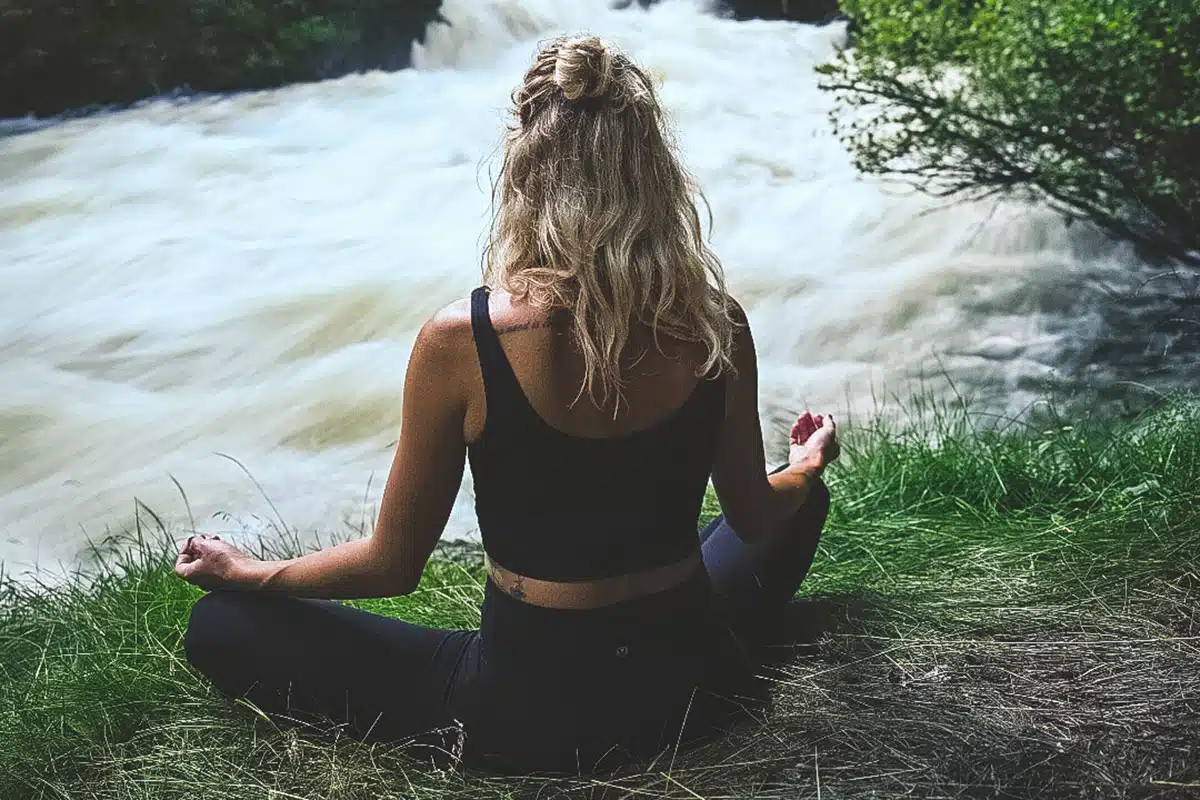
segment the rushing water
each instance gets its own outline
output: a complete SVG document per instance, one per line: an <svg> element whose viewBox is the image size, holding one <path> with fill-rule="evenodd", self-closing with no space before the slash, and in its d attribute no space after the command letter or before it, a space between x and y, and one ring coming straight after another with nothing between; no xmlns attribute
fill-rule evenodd
<svg viewBox="0 0 1200 800"><path fill-rule="evenodd" d="M1113 299L1150 269L1079 227L1068 229L1043 209L984 206L935 207L928 199L857 176L826 120L832 100L818 91L812 69L845 41L844 28L721 20L682 0L645 10L611 10L606 0L446 0L451 27L436 26L414 53L415 69L187 103L156 102L133 110L54 125L0 139L0 560L12 570L75 561L86 542L128 528L137 498L168 520L187 519L179 481L200 529L261 531L277 514L234 458L251 472L287 524L304 535L355 530L372 518L399 423L401 387L413 337L424 319L477 284L490 166L507 99L541 37L586 29L616 41L655 72L679 131L684 158L703 184L714 213L713 242L756 330L768 448L776 454L795 407L870 410L872 395L916 374L946 372L985 409L1012 414L1053 385L1113 395L1125 380L1174 385L1197 378L1197 359L1171 350L1152 324L1173 289L1158 281L1134 303ZM447 535L470 535L474 524L468 475Z"/></svg>

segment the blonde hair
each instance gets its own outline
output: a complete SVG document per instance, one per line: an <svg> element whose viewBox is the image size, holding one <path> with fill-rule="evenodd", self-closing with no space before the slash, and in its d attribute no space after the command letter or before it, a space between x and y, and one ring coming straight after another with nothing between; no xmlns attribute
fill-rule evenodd
<svg viewBox="0 0 1200 800"><path fill-rule="evenodd" d="M705 242L694 198L707 202L692 176L682 167L650 77L629 59L595 37L560 37L543 43L521 86L512 93L514 122L506 130L502 168L492 188L493 220L485 255L484 282L538 306L566 309L586 369L580 397L585 389L599 408L615 398L614 418L623 400L621 366L635 323L649 326L660 353L659 334L703 344L708 354L696 375L714 376L731 367L734 321L721 263Z"/></svg>

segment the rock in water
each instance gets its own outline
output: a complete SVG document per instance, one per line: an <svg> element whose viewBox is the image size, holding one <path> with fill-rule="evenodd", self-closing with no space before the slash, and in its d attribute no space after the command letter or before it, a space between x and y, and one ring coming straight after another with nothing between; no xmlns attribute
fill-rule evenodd
<svg viewBox="0 0 1200 800"><path fill-rule="evenodd" d="M723 5L731 11L736 19L777 19L808 23L826 24L844 18L836 0L722 0Z"/></svg>
<svg viewBox="0 0 1200 800"><path fill-rule="evenodd" d="M721 0L717 8L738 20L760 19L773 20L786 20L804 23L827 24L837 21L849 19L841 12L837 0ZM660 0L613 0L613 7L622 9L637 5L645 9Z"/></svg>

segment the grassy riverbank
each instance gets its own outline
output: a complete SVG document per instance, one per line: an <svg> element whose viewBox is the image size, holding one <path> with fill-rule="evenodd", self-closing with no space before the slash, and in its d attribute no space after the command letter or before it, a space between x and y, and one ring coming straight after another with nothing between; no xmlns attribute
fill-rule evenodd
<svg viewBox="0 0 1200 800"><path fill-rule="evenodd" d="M143 528L141 544L94 583L37 588L7 584L0 606L0 798L352 798L626 796L800 798L891 796L950 797L1184 797L1200 791L1200 764L1193 752L1200 730L1200 402L1181 397L1123 423L1014 425L992 433L976 431L967 416L918 407L906 432L860 428L830 479L836 502L822 550L798 609L795 653L778 672L777 707L762 725L748 726L721 744L664 758L629 774L601 779L502 781L456 770L434 772L405 758L402 747L361 746L327 731L280 729L248 708L216 698L180 657L181 628L197 591L175 579L149 525ZM477 553L448 550L427 571L421 589L411 597L362 605L431 624L467 626L476 622L480 574Z"/></svg>

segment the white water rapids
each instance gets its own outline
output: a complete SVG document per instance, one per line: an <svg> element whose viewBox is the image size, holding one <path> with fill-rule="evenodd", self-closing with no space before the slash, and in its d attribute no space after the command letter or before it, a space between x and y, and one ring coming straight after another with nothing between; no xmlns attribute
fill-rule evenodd
<svg viewBox="0 0 1200 800"><path fill-rule="evenodd" d="M415 332L426 318L479 283L479 252L488 212L488 159L498 143L506 105L540 38L584 29L609 38L655 72L679 132L683 156L713 205L713 244L725 263L732 289L749 311L761 358L761 398L770 451L777 456L794 408L871 411L873 393L905 390L905 378L946 370L981 409L1010 414L1059 384L1111 395L1125 380L1177 385L1197 378L1196 359L1170 357L1147 330L1163 304L1151 298L1119 310L1105 289L1123 290L1150 269L1080 226L1067 229L1047 210L986 205L937 209L929 199L858 177L826 118L833 100L818 90L812 67L833 55L845 29L719 19L685 0L617 12L604 0L446 0L447 27L435 25L409 70L180 103L158 101L130 110L51 125L0 138L0 559L8 572L75 562L85 544L130 527L136 497L168 521L188 519L178 480L201 530L259 532L276 516L251 479L221 452L242 462L300 537L353 530L372 519L398 428L405 366ZM468 475L447 536L471 535L474 525Z"/></svg>

